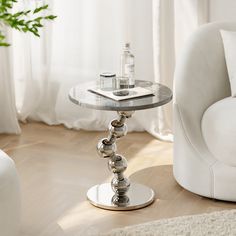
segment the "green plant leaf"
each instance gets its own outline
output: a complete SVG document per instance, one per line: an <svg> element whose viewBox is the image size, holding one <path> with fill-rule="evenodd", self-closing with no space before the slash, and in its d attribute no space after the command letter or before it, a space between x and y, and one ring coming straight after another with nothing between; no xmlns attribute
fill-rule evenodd
<svg viewBox="0 0 236 236"><path fill-rule="evenodd" d="M23 10L13 13L12 12L13 4L18 2L18 0L0 0L0 42L0 46L10 46L10 44L6 42L5 41L5 35L2 33L1 28L4 25L25 33L29 32L38 37L40 37L39 30L39 29L43 27L42 21L49 21L53 20L58 16L50 15L40 15L41 12L48 10L48 5L46 4L36 8L32 10L31 9ZM32 17L37 13L37 17Z"/></svg>
<svg viewBox="0 0 236 236"><path fill-rule="evenodd" d="M51 15L44 17L44 19L53 20L56 18L57 18L57 16Z"/></svg>
<svg viewBox="0 0 236 236"><path fill-rule="evenodd" d="M0 41L0 46L2 46L7 47L11 45L9 43L1 42Z"/></svg>
<svg viewBox="0 0 236 236"><path fill-rule="evenodd" d="M35 14L43 10L44 10L48 9L48 5L44 5L42 6L37 8L32 12Z"/></svg>

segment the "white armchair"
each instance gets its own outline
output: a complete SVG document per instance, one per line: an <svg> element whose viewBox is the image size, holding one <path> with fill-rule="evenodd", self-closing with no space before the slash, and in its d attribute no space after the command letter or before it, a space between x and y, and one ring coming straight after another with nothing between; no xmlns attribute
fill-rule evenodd
<svg viewBox="0 0 236 236"><path fill-rule="evenodd" d="M4 152L0 150L0 236L16 236L18 235L20 220L20 191L18 178L15 167L14 163Z"/></svg>
<svg viewBox="0 0 236 236"><path fill-rule="evenodd" d="M187 43L176 69L174 91L174 162L173 169L175 178L179 184L190 191L200 195L212 198L231 201L236 201L236 98L231 97L230 87L224 54L223 44L219 30L223 29L231 31L236 31L236 22L224 22L220 23L213 23L200 27L192 36Z"/></svg>

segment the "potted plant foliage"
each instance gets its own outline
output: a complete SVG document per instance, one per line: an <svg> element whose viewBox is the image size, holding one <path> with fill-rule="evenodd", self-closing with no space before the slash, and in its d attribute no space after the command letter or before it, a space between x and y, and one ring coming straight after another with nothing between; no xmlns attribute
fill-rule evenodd
<svg viewBox="0 0 236 236"><path fill-rule="evenodd" d="M0 46L10 46L9 42L7 42L5 33L4 32L5 27L9 27L16 30L26 33L29 32L38 37L40 36L39 31L40 28L43 27L43 21L48 20L52 20L56 18L56 16L44 13L47 11L49 6L47 4L43 4L34 8L35 9L28 9L20 11L14 12L13 9L14 5L19 1L17 0L0 0Z"/></svg>

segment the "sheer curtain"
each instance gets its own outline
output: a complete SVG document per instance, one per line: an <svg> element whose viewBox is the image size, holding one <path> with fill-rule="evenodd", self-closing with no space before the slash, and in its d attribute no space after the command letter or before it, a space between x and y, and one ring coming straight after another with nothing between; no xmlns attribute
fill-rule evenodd
<svg viewBox="0 0 236 236"><path fill-rule="evenodd" d="M119 73L120 57L124 43L130 41L134 53L136 57L136 73L137 79L153 80L152 41L152 2L144 0L123 1L99 0L71 0L70 3L62 0L58 0L49 3L53 11L59 17L52 23L47 25L43 32L40 40L27 35L23 39L22 35L15 34L15 40L17 44L14 48L14 53L15 57L22 57L15 60L15 69L14 74L16 81L18 108L21 120L31 119L43 121L49 124L64 124L70 128L78 128L97 130L105 130L111 118L117 115L113 112L104 112L86 109L77 106L71 103L68 99L68 91L73 86L91 80L95 80L101 72L108 71ZM129 125L130 130L144 130L139 120L134 118Z"/></svg>
<svg viewBox="0 0 236 236"><path fill-rule="evenodd" d="M15 105L14 87L11 63L12 58L11 55L11 48L0 47L0 133L18 133L20 132L20 128L17 119L17 115ZM10 40L10 35L7 31L8 35L7 39Z"/></svg>
<svg viewBox="0 0 236 236"><path fill-rule="evenodd" d="M68 1L58 0L49 2L52 12L59 17L52 23L47 23L41 34L41 39L36 39L29 35L24 35L17 33L13 33L13 58L12 62L16 93L16 104L20 121L33 120L42 121L48 124L63 124L70 128L94 130L104 130L112 118L117 115L113 112L107 112L91 110L79 107L71 103L68 99L68 91L73 86L88 81L96 79L101 72L110 71L119 74L120 55L125 42L130 42L136 60L135 65L136 79L148 80L162 83L172 87L176 51L176 46L180 48L185 39L199 24L198 20L201 10L198 0L75 0ZM158 138L171 139L171 105L161 108L135 112L134 118L128 121L129 130L141 131L146 130ZM193 18L195 23L184 28L180 21L189 22L189 18ZM32 1L25 1L24 5L32 4Z"/></svg>
<svg viewBox="0 0 236 236"><path fill-rule="evenodd" d="M153 0L153 48L155 81L166 85L173 89L173 82L175 63L178 58L185 43L191 33L201 25L208 22L208 15L209 4L208 0ZM160 139L167 140L172 140L172 103L159 108L155 111L153 111L152 117L156 117L152 126L147 125L146 130Z"/></svg>

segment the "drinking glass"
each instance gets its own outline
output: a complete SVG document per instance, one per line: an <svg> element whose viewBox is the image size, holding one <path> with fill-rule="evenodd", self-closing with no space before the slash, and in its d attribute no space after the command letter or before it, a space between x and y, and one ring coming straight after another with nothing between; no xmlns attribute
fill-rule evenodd
<svg viewBox="0 0 236 236"><path fill-rule="evenodd" d="M113 93L114 95L119 96L127 96L129 93L129 78L124 76L117 76L116 79L116 89Z"/></svg>

